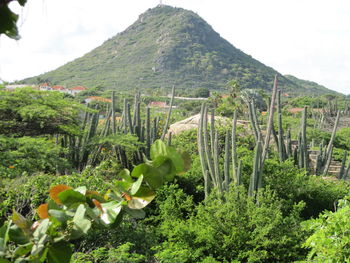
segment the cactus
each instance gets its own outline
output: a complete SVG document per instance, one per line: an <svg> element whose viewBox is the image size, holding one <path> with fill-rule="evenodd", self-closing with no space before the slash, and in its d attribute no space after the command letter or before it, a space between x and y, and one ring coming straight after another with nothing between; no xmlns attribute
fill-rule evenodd
<svg viewBox="0 0 350 263"><path fill-rule="evenodd" d="M346 151L344 151L342 160L341 167L340 171L338 175L338 179L342 179L345 175L345 166L347 158L347 156L348 152Z"/></svg>
<svg viewBox="0 0 350 263"><path fill-rule="evenodd" d="M338 110L336 118L331 137L326 150L325 157L325 163L323 173L324 175L327 174L331 161L333 148L333 144L338 126L339 122L340 115L340 111Z"/></svg>
<svg viewBox="0 0 350 263"><path fill-rule="evenodd" d="M262 156L262 167L263 169L264 162L267 156L267 155L269 148L270 139L273 122L274 108L274 104L276 97L278 82L277 75L276 75L274 80L274 84L272 93L270 106L269 113L268 121L267 126L266 135L263 147Z"/></svg>
<svg viewBox="0 0 350 263"><path fill-rule="evenodd" d="M225 148L224 165L224 185L223 189L227 191L229 189L230 179L230 141L230 136L229 131L226 132L225 141Z"/></svg>
<svg viewBox="0 0 350 263"><path fill-rule="evenodd" d="M260 184L262 183L258 183L262 180L260 178L261 174L261 170L262 146L262 142L259 140L256 145L255 150L254 161L253 168L253 172L250 178L250 181L248 193L249 196L254 196L254 194L258 189Z"/></svg>
<svg viewBox="0 0 350 263"><path fill-rule="evenodd" d="M172 89L171 99L170 102L169 109L166 121L164 126L162 135L161 136L161 140L165 141L164 140L165 136L168 130L169 126L170 119L173 105L174 98L175 92L175 86L173 86Z"/></svg>
<svg viewBox="0 0 350 263"><path fill-rule="evenodd" d="M236 184L237 186L241 185L242 181L241 183L242 171L242 160L240 160L239 163L236 174Z"/></svg>
<svg viewBox="0 0 350 263"><path fill-rule="evenodd" d="M238 162L236 140L237 121L237 111L234 112L234 113L232 125L232 132L231 136L232 146L232 163L233 177L236 183L238 182L238 178L237 163Z"/></svg>
<svg viewBox="0 0 350 263"><path fill-rule="evenodd" d="M278 125L278 150L280 162L284 162L287 159L286 155L286 147L284 143L283 131L282 122L282 118L281 99L281 90L278 90L277 97L277 107Z"/></svg>

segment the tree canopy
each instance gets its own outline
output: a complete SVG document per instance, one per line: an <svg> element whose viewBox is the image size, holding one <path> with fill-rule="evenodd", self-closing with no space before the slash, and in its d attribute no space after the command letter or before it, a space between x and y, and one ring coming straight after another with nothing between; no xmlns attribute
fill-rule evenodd
<svg viewBox="0 0 350 263"><path fill-rule="evenodd" d="M78 125L79 123L78 114L87 108L70 99L64 98L64 94L56 92L47 92L34 90L30 88L23 88L11 92L4 90L0 90L0 133L9 136L33 136L49 134L78 134L80 129Z"/></svg>

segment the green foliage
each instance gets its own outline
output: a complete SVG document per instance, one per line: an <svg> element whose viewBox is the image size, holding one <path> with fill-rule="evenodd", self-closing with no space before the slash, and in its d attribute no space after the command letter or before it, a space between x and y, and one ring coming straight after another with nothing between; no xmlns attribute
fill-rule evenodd
<svg viewBox="0 0 350 263"><path fill-rule="evenodd" d="M46 258L49 262L69 262L72 254L70 242L80 238L88 233L93 224L103 226L114 226L119 223L124 213L135 218L143 218L145 214L142 209L150 203L155 197L155 190L173 179L174 175L183 172L185 168L182 156L173 148L165 145L162 141L158 140L151 147L151 160L146 160L146 163L138 166L132 171L132 176L137 178L135 182L132 178L130 172L126 169L120 172L118 176L121 180L114 181L110 189L103 196L95 191L90 191L84 186L73 189L66 185L56 185L50 189L50 200L46 203L39 206L37 212L41 220L32 223L14 210L11 220L5 222L0 231L1 256L15 262L43 262ZM114 254L108 255L115 260L124 260L128 255L123 254L115 256ZM13 250L21 245L27 248ZM129 247L122 247L121 250L127 251ZM14 226L15 232L9 232ZM139 256L138 260L144 258Z"/></svg>
<svg viewBox="0 0 350 263"><path fill-rule="evenodd" d="M290 213L284 214L281 208L283 203L270 191L259 191L257 203L253 198L247 197L246 192L239 188L226 192L223 199L219 199L213 196L204 203L195 207L194 212L180 213L175 211L188 210L192 204L187 204L190 200L180 191L169 196L161 206L160 216L163 220L160 226L161 232L167 240L157 249L157 256L161 261L169 258L171 262L202 262L202 260L209 260L208 255L219 262L231 262L235 260L246 262L288 262L302 258L306 251L300 248L300 243L304 238L305 232L301 231L299 214L303 207L302 203L294 205Z"/></svg>
<svg viewBox="0 0 350 263"><path fill-rule="evenodd" d="M350 223L349 219L350 213L350 208L348 199L339 201L337 212L326 212L316 219L311 220L304 223L304 227L306 230L310 230L314 233L306 240L304 246L311 249L308 255L308 261L313 262L349 262L350 256L350 237L349 233Z"/></svg>
<svg viewBox="0 0 350 263"><path fill-rule="evenodd" d="M204 98L208 98L210 95L210 90L207 88L199 88L195 90L193 94L194 97Z"/></svg>
<svg viewBox="0 0 350 263"><path fill-rule="evenodd" d="M62 184L69 185L75 188L84 185L88 188L103 192L107 191L108 187L109 187L106 181L105 173L100 170L93 173L88 172L88 171L81 174L76 174L61 176L43 174L39 174L35 176L22 176L11 180L7 179L3 180L0 184L0 219L9 216L13 207L19 212L27 217L34 218L35 209L42 203L46 201L48 189L55 185Z"/></svg>
<svg viewBox="0 0 350 263"><path fill-rule="evenodd" d="M128 241L127 243L123 244L116 248L99 248L92 251L88 253L75 253L71 262L74 263L87 263L91 262L91 263L95 262L112 263L140 263L145 262L145 256L139 254L131 250L134 245Z"/></svg>
<svg viewBox="0 0 350 263"><path fill-rule="evenodd" d="M69 167L69 164L67 160L61 157L64 151L61 147L57 145L51 140L44 138L37 138L27 137L15 138L0 136L0 158L2 161L0 168L0 177L8 177L13 178L21 175L25 173L30 175L38 172L55 173L57 169L63 169Z"/></svg>
<svg viewBox="0 0 350 263"><path fill-rule="evenodd" d="M345 150L350 150L350 127L345 127L338 130L335 138L334 145L336 147L341 148Z"/></svg>
<svg viewBox="0 0 350 263"><path fill-rule="evenodd" d="M78 119L78 114L82 111L87 109L71 99L64 99L62 93L56 92L47 92L34 90L30 88L25 88L23 89L17 89L12 92L0 90L0 133L9 136L33 136L45 134L72 134L77 135L80 131Z"/></svg>
<svg viewBox="0 0 350 263"><path fill-rule="evenodd" d="M16 23L18 19L18 15L17 15L11 11L12 10L8 7L9 3L13 0L8 1L2 0L0 2L0 34L4 34L13 39L17 40L20 38L16 24ZM16 0L21 6L25 5L27 1L25 0Z"/></svg>
<svg viewBox="0 0 350 263"><path fill-rule="evenodd" d="M274 191L284 204L282 209L285 211L291 210L292 205L301 201L305 203L305 208L301 211L301 215L304 219L308 219L312 217L317 217L322 212L326 210L334 210L334 204L340 199L347 195L349 188L343 181L325 180L319 177L307 175L303 169L296 169L291 160L281 164L276 160L267 160L265 168L265 183L270 189Z"/></svg>
<svg viewBox="0 0 350 263"><path fill-rule="evenodd" d="M288 101L288 104L294 107L298 107L302 108L306 106L307 106L311 108L321 108L326 105L326 101L319 97L301 96L303 97L297 97L292 99Z"/></svg>

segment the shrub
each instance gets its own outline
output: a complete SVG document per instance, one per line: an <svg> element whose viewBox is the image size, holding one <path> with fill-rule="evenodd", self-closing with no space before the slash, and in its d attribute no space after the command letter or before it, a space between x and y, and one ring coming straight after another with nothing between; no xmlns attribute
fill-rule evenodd
<svg viewBox="0 0 350 263"><path fill-rule="evenodd" d="M318 218L305 222L304 225L305 229L313 231L313 234L305 241L305 247L312 248L308 255L308 260L315 262L349 262L350 256L350 235L349 231L350 225L349 216L350 218L350 208L348 200L341 200L338 205L338 210L335 212L326 212Z"/></svg>
<svg viewBox="0 0 350 263"><path fill-rule="evenodd" d="M204 203L196 207L193 215L187 213L188 220L175 211L182 207L187 207L188 200L181 191L173 193L161 206L160 214L163 221L160 225L161 233L167 240L159 247L156 255L160 258L171 257L174 263L179 257L181 262L198 262L214 260L221 262L231 262L235 260L247 262L288 262L302 258L307 251L299 246L304 238L304 233L300 227L301 218L299 214L303 208L302 202L293 206L289 214L285 215L281 209L283 202L269 190L260 191L257 202L252 198L248 197L242 188L231 189L222 199L213 196ZM181 195L181 201L173 201L178 200ZM184 257L186 250L188 254Z"/></svg>
<svg viewBox="0 0 350 263"><path fill-rule="evenodd" d="M30 174L38 172L55 173L57 169L63 169L69 167L69 164L67 160L61 157L63 150L60 146L58 146L51 140L44 138L36 137L38 138L27 137L15 138L0 136L0 157L2 164L0 167L0 176L13 178L22 175L23 173Z"/></svg>

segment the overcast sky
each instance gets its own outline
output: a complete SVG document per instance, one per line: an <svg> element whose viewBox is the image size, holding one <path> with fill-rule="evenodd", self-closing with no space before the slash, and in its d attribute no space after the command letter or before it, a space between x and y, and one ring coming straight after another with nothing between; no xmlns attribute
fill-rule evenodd
<svg viewBox="0 0 350 263"><path fill-rule="evenodd" d="M230 42L236 47L283 74L292 74L299 78L315 81L327 87L346 94L350 94L350 0L193 0L163 0L163 3L192 10L197 13L209 23L219 34ZM47 72L83 55L103 43L107 39L124 30L136 20L140 14L158 4L159 0L29 0L25 8L20 8L15 4L11 4L12 9L20 14L19 27L22 38L18 41L12 40L2 35L0 39L0 79L7 81L17 80Z"/></svg>

